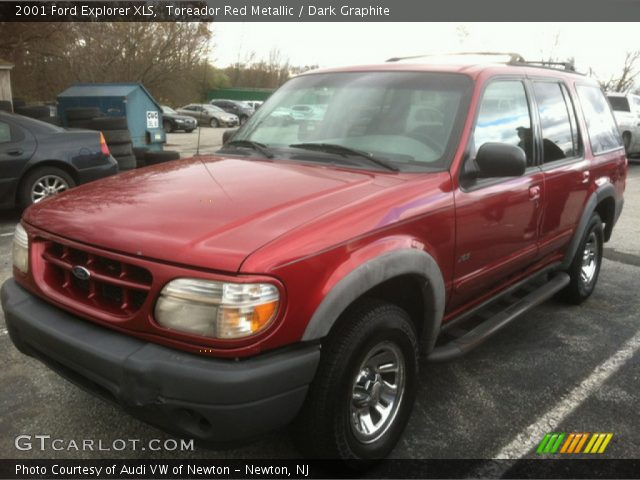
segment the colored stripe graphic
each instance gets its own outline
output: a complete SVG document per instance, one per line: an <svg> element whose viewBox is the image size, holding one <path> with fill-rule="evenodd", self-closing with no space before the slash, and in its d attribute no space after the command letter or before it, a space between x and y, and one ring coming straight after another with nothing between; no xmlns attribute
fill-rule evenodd
<svg viewBox="0 0 640 480"><path fill-rule="evenodd" d="M536 450L537 455L546 454L578 454L582 453L589 454L600 454L604 453L613 436L613 433L568 433L570 434L552 432L545 435Z"/></svg>

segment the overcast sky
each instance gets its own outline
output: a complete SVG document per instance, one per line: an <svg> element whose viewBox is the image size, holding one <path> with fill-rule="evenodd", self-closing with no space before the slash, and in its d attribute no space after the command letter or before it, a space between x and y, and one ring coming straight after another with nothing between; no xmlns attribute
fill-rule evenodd
<svg viewBox="0 0 640 480"><path fill-rule="evenodd" d="M213 24L214 37L212 58L217 66L224 67L255 52L258 58L266 58L273 49L278 49L283 59L288 59L292 65L317 65L327 67L354 64L380 63L390 57L416 54L461 51L513 51L521 54L527 59L547 58L551 55L562 58L575 57L577 69L585 72L591 66L600 78L604 79L621 71L625 52L640 49L640 24L636 23L241 23L222 22Z"/></svg>

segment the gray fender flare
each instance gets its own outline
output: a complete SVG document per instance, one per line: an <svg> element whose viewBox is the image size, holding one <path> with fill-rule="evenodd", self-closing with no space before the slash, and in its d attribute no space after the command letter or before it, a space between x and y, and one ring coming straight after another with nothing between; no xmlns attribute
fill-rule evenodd
<svg viewBox="0 0 640 480"><path fill-rule="evenodd" d="M600 202L607 198L611 198L616 202L616 192L614 186L610 183L606 183L592 193L588 200L578 223L571 241L563 259L561 267L564 271L569 268L573 260L579 246L585 236L588 223L597 207Z"/></svg>
<svg viewBox="0 0 640 480"><path fill-rule="evenodd" d="M425 307L423 345L427 352L432 350L439 332L445 305L445 289L443 277L436 261L425 251L413 249L403 249L386 253L370 260L354 269L338 282L324 298L314 313L304 332L302 340L307 341L317 340L326 336L341 314L358 298L369 290L387 280L403 275L415 275L425 280L422 287Z"/></svg>

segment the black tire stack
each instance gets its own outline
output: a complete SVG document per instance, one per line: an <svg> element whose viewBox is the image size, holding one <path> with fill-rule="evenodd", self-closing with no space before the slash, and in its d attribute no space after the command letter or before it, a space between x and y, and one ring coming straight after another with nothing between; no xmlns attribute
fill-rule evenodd
<svg viewBox="0 0 640 480"><path fill-rule="evenodd" d="M58 118L51 115L51 108L46 105L24 105L18 106L14 104L14 113L31 118L40 120L44 121Z"/></svg>
<svg viewBox="0 0 640 480"><path fill-rule="evenodd" d="M136 158L133 151L132 141L128 126L126 117L109 117L103 116L101 110L95 107L75 107L66 109L66 114L69 127L74 128L80 128L101 131L104 137L111 154L116 159L120 171L130 170L136 168Z"/></svg>

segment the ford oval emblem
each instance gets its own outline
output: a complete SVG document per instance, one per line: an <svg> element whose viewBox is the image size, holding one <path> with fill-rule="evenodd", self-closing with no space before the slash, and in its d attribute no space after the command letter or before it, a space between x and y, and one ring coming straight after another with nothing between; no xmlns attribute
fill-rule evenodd
<svg viewBox="0 0 640 480"><path fill-rule="evenodd" d="M80 280L87 280L89 279L91 275L90 271L86 268L81 266L73 266L72 271L73 275Z"/></svg>

